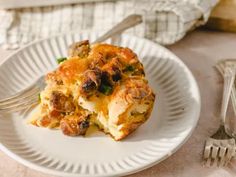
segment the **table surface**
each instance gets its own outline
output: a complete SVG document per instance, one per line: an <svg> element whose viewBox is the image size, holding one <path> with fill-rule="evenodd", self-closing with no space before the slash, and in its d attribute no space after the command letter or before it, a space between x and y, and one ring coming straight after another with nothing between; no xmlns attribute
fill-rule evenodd
<svg viewBox="0 0 236 177"><path fill-rule="evenodd" d="M162 162L150 168L138 173L128 176L131 177L141 177L145 176L150 177L197 177L201 176L214 177L231 177L236 176L236 160L231 162L228 167L220 168L215 167L209 168L203 167L202 162L202 152L206 138L215 132L219 125L219 121L218 117L220 108L222 85L222 80L219 74L215 71L214 66L218 59L232 58L236 58L236 33L226 33L198 30L190 33L183 39L177 43L167 47L183 60L184 63L190 68L198 83L201 92L202 106L200 119L196 128L189 140L174 154L170 157ZM44 174L25 167L12 159L0 151L0 177L51 177L50 175ZM0 49L1 58L0 63L3 61L5 57L12 52Z"/></svg>

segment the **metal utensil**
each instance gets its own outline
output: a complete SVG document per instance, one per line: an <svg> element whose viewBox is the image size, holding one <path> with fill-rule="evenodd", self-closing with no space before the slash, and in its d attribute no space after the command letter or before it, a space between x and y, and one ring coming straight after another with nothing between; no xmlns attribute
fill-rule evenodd
<svg viewBox="0 0 236 177"><path fill-rule="evenodd" d="M224 84L223 93L222 103L220 117L221 123L220 121L220 126L216 133L206 140L206 142L203 157L205 161L205 165L208 166L218 165L219 166L223 166L227 165L235 154L236 147L235 146L235 139L230 136L226 130L225 127L226 114L230 96L232 88L235 78L235 66L229 65L228 64L225 68L223 76L224 80Z"/></svg>
<svg viewBox="0 0 236 177"><path fill-rule="evenodd" d="M227 63L229 64L230 63L234 65L236 65L236 59L224 59L226 60L222 60L215 65L217 66L215 66L222 76L224 75L224 71ZM236 116L236 87L234 86L232 87L231 96L231 100L234 113ZM236 135L232 135L235 137L236 139Z"/></svg>

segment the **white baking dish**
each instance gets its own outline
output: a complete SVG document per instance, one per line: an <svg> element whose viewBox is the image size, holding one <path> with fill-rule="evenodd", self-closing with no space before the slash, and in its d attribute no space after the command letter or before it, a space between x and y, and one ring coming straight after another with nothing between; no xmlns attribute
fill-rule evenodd
<svg viewBox="0 0 236 177"><path fill-rule="evenodd" d="M91 2L108 1L118 1L116 0L38 0L40 1L34 0L0 0L0 9L9 9L16 8L33 7L41 6L56 5L65 4L82 3Z"/></svg>

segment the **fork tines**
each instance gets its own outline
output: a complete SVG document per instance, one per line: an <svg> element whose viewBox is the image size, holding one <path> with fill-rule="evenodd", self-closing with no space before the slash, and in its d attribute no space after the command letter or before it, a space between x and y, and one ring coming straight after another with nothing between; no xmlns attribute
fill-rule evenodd
<svg viewBox="0 0 236 177"><path fill-rule="evenodd" d="M226 166L234 156L235 154L236 147L235 146L235 139L231 138L232 139L218 140L212 138L208 138L206 142L204 153L204 155L205 165L209 167L210 166Z"/></svg>

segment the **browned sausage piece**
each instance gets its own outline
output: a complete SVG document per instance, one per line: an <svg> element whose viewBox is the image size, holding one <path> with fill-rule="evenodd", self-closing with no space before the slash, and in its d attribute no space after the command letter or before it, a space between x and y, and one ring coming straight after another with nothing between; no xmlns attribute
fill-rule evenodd
<svg viewBox="0 0 236 177"><path fill-rule="evenodd" d="M73 44L69 47L69 49L68 53L69 57L75 57L77 56L81 58L84 58L88 56L90 49L90 45L88 40L84 40L84 41L77 42Z"/></svg>
<svg viewBox="0 0 236 177"><path fill-rule="evenodd" d="M84 73L84 78L82 84L82 92L85 93L92 93L92 91L98 90L96 89L100 86L101 82L101 74L102 76L101 70L97 69L92 69L94 70L89 70Z"/></svg>
<svg viewBox="0 0 236 177"><path fill-rule="evenodd" d="M63 93L57 91L53 91L55 92L52 92L52 94L50 98L50 104L53 108L53 110L55 110L59 112L73 112L75 109L75 105L74 105L72 97L68 97L63 94Z"/></svg>
<svg viewBox="0 0 236 177"><path fill-rule="evenodd" d="M70 116L67 116L61 120L60 125L61 129L63 133L64 134L70 136L85 135L86 132L89 126L89 118L85 118L74 115Z"/></svg>

